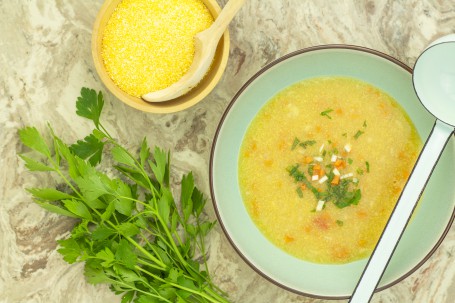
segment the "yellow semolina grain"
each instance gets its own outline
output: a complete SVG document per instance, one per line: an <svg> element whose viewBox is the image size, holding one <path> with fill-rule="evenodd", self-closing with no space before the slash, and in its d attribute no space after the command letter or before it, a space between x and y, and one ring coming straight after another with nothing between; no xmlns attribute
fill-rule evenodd
<svg viewBox="0 0 455 303"><path fill-rule="evenodd" d="M214 20L208 9L201 0L122 0L111 16L105 28L102 45L102 55L107 72L117 86L125 92L136 97L140 97L144 94L163 89L178 81L188 70L193 60L194 54L194 35L210 27Z"/></svg>

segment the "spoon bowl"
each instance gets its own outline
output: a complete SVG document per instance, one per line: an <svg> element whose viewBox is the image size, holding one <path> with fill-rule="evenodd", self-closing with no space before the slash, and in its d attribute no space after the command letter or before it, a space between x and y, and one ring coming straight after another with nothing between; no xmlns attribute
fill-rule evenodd
<svg viewBox="0 0 455 303"><path fill-rule="evenodd" d="M413 78L415 90L422 103L427 109L431 113L440 120L455 127L455 38L455 34L445 37L437 43L432 45L424 51L419 58L414 70L414 78Z"/></svg>

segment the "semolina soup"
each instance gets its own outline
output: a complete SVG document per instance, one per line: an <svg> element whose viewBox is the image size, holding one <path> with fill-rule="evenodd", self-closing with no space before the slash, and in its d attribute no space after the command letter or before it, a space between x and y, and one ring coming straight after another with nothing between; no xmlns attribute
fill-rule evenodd
<svg viewBox="0 0 455 303"><path fill-rule="evenodd" d="M242 142L238 164L241 195L250 216L258 228L272 243L295 257L315 263L337 264L351 262L369 256L374 248L412 169L422 145L419 135L406 113L392 97L374 86L356 79L343 77L318 77L297 83L283 90L267 102L250 124Z"/></svg>

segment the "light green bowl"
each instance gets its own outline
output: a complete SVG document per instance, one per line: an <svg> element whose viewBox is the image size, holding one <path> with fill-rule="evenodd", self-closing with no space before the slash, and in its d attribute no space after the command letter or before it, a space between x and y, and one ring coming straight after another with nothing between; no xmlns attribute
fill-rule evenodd
<svg viewBox="0 0 455 303"><path fill-rule="evenodd" d="M350 297L366 264L366 259L342 265L321 265L300 260L286 253L267 240L251 220L242 200L238 183L238 160L240 147L245 133L252 120L264 104L280 91L294 83L309 78L321 76L348 76L367 82L381 89L389 94L402 105L414 123L423 141L428 137L435 120L423 107L416 96L412 84L411 69L397 60L379 52L361 47L340 45L330 45L310 48L295 52L277 60L262 69L247 82L236 95L223 115L215 136L210 161L210 181L212 198L217 215L222 227L231 243L242 258L257 272L277 285L294 292L309 296L330 299L340 299ZM454 218L455 196L455 150L453 139L448 145L438 163L423 195L420 207L404 234L379 285L378 291L402 280L413 272L426 261L439 245L448 231Z"/></svg>

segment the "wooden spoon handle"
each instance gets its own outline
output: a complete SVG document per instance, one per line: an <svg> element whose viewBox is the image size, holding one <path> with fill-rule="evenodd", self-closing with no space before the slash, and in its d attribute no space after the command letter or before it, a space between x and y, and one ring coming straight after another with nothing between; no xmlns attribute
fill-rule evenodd
<svg viewBox="0 0 455 303"><path fill-rule="evenodd" d="M233 18L242 6L246 0L230 0L224 7L219 15L215 21L210 28L211 33L210 34L213 40L219 40Z"/></svg>

